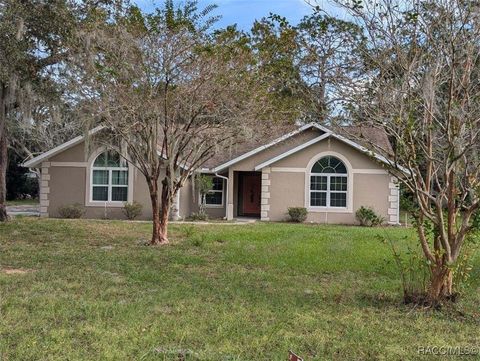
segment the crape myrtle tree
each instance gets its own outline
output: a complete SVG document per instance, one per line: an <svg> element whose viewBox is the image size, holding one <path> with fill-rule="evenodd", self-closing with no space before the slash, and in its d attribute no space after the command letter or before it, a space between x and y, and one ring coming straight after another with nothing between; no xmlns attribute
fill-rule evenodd
<svg viewBox="0 0 480 361"><path fill-rule="evenodd" d="M423 253L430 271L430 281L425 297L426 301L433 304L452 298L455 291L454 271L467 241L474 231L479 207L480 193L480 10L478 2L449 0L415 1L376 0L366 1L342 2L368 38L368 48L364 55L368 67L363 84L352 89L351 108L361 114L362 122L386 131L392 140L394 155L389 168L414 196L417 209L414 213L417 232ZM379 149L377 144L372 144L379 152L388 153L386 149Z"/></svg>
<svg viewBox="0 0 480 361"><path fill-rule="evenodd" d="M106 142L111 145L117 144L127 160L143 174L148 185L153 213L153 229L151 245L168 244L168 223L170 210L178 191L206 160L245 138L255 136L250 130L263 119L268 119L269 107L268 93L256 68L247 37L233 27L214 32L209 29L216 18L210 16L213 6L198 11L196 2L187 1L183 6L176 7L168 0L163 6L150 15L133 6L113 23L90 29L85 35L86 45L90 50L80 64L78 76L82 78L81 96L86 116L91 126L105 126Z"/></svg>

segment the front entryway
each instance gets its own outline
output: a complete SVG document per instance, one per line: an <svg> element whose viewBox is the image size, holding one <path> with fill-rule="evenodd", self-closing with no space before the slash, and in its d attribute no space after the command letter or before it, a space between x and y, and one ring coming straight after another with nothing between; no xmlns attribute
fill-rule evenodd
<svg viewBox="0 0 480 361"><path fill-rule="evenodd" d="M260 217L261 205L261 173L257 172L240 172L239 174L238 201L238 215L241 216L256 217Z"/></svg>

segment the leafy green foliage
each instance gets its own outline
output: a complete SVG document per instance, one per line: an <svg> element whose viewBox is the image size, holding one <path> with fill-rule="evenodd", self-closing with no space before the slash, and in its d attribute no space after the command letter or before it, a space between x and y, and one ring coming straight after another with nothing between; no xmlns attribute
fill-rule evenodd
<svg viewBox="0 0 480 361"><path fill-rule="evenodd" d="M471 223L472 227L475 232L479 232L480 230L480 209L476 211L472 217L472 221Z"/></svg>
<svg viewBox="0 0 480 361"><path fill-rule="evenodd" d="M204 212L193 212L188 219L192 221L207 221L209 218L207 213L203 211Z"/></svg>
<svg viewBox="0 0 480 361"><path fill-rule="evenodd" d="M27 1L3 0L0 3L0 42L1 46L0 57L0 221L4 219L4 206L6 190L6 182L7 148L14 150L24 159L45 151L71 138L72 133L77 133L80 128L77 116L78 112L71 110L77 101L69 102L69 76L68 65L75 57L76 53L73 49L85 39L85 31L93 13L117 9L118 1L105 0L95 1L71 1L63 0L41 1L25 0Z"/></svg>
<svg viewBox="0 0 480 361"><path fill-rule="evenodd" d="M385 220L381 216L377 215L373 208L361 206L356 212L355 215L357 220L360 224L362 226L366 226L373 227L381 225L384 221Z"/></svg>
<svg viewBox="0 0 480 361"><path fill-rule="evenodd" d="M208 215L207 215L205 210L206 196L209 191L213 189L213 177L211 176L201 174L195 177L195 185L198 190L200 198L199 211L198 213L193 213L190 218L194 220L204 220L208 219Z"/></svg>
<svg viewBox="0 0 480 361"><path fill-rule="evenodd" d="M292 121L301 116L302 112L302 100L300 96L299 88L301 81L295 62L299 49L296 40L296 29L283 17L273 14L254 23L251 30L251 46L254 52L257 67L262 80L269 85L269 90L268 97L278 111Z"/></svg>
<svg viewBox="0 0 480 361"><path fill-rule="evenodd" d="M307 216L308 213L306 208L304 207L288 207L288 214L292 222L301 223L302 223L306 220Z"/></svg>
<svg viewBox="0 0 480 361"><path fill-rule="evenodd" d="M136 201L131 202L133 203L125 203L124 205L123 212L127 218L127 219L132 220L133 220L141 215L143 210L143 205Z"/></svg>
<svg viewBox="0 0 480 361"><path fill-rule="evenodd" d="M424 258L419 245L414 242L413 243L409 237L404 237L401 242L405 244L406 248L402 251L400 251L399 245L390 239L380 237L382 242L389 245L391 250L394 263L397 268L400 277L403 296L403 300L405 304L421 304L426 302L426 293L430 271L428 262Z"/></svg>
<svg viewBox="0 0 480 361"><path fill-rule="evenodd" d="M366 45L362 29L355 23L327 15L320 10L304 17L296 28L297 33L296 40L299 49L296 62L301 81L301 95L303 99L304 117L312 121L321 121L333 124L337 119L343 122L345 118L338 116L342 109L348 96L343 90L346 85L353 84L362 77L362 53Z"/></svg>
<svg viewBox="0 0 480 361"><path fill-rule="evenodd" d="M32 198L38 198L38 188L39 186L37 177L32 177L29 169L20 166L19 164L22 160L14 151L8 151L9 161L7 175L7 200L21 199L26 196L30 196Z"/></svg>
<svg viewBox="0 0 480 361"><path fill-rule="evenodd" d="M361 28L354 23L326 15L320 9L306 16L296 25L290 24L285 17L276 14L272 14L254 23L251 32L251 45L262 74L268 81L271 91L270 96L277 107L297 121L299 117L305 121L333 122L349 96L342 91L346 84L351 84L362 76L362 51L365 47L365 39Z"/></svg>
<svg viewBox="0 0 480 361"><path fill-rule="evenodd" d="M201 195L204 195L208 193L213 187L213 181L212 176L203 175L199 175L195 180L197 189L198 189Z"/></svg>

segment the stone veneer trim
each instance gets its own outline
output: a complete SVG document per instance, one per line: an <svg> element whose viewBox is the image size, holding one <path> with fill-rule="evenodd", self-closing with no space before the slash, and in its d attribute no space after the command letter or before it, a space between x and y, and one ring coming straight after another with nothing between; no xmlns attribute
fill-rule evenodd
<svg viewBox="0 0 480 361"><path fill-rule="evenodd" d="M48 217L49 215L48 211L49 205L49 197L50 189L49 185L50 179L49 169L51 165L50 162L44 162L41 164L40 187L40 217Z"/></svg>
<svg viewBox="0 0 480 361"><path fill-rule="evenodd" d="M389 183L389 194L388 199L389 203L388 214L388 224L395 225L399 225L399 204L400 198L398 181L396 177L392 176Z"/></svg>
<svg viewBox="0 0 480 361"><path fill-rule="evenodd" d="M270 178L271 172L271 167L267 167L262 169L261 194L261 221L270 221L269 215L270 207L270 188L271 182Z"/></svg>

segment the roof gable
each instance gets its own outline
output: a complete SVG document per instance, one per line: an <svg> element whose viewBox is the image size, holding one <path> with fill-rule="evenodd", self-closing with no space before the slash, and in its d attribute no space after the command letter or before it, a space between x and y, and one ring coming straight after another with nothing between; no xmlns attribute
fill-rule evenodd
<svg viewBox="0 0 480 361"><path fill-rule="evenodd" d="M294 131L288 133L264 145L259 146L253 149L227 161L219 165L209 168L204 168L203 171L210 171L214 173L221 171L241 161L261 152L294 136L309 129L314 128L319 130L323 133L318 137L297 146L283 153L269 159L256 166L255 170L259 170L275 162L327 138L331 137L347 144L357 150L372 157L378 161L385 164L392 164L392 162L385 156L373 151L365 146L348 138L340 133L340 132L370 141L370 142L381 143L379 145L387 151L391 151L391 146L385 133L372 130L365 131L360 127L340 127L334 131L324 126L317 123L309 123L300 127ZM407 170L399 168L404 172Z"/></svg>
<svg viewBox="0 0 480 361"><path fill-rule="evenodd" d="M232 165L270 148L295 136L309 129L314 128L319 129L312 124L314 123L310 123L300 127L281 136L276 138L269 142L265 144L258 145L252 149L239 155L213 166L209 167L205 167L204 170L209 170L215 173L226 169ZM325 132L321 128L322 134Z"/></svg>
<svg viewBox="0 0 480 361"><path fill-rule="evenodd" d="M81 135L74 138L62 144L27 161L22 164L23 167L33 168L39 166L43 161L52 157L78 144L79 144L85 140L85 136ZM89 135L93 135L105 127L99 126L87 132Z"/></svg>

